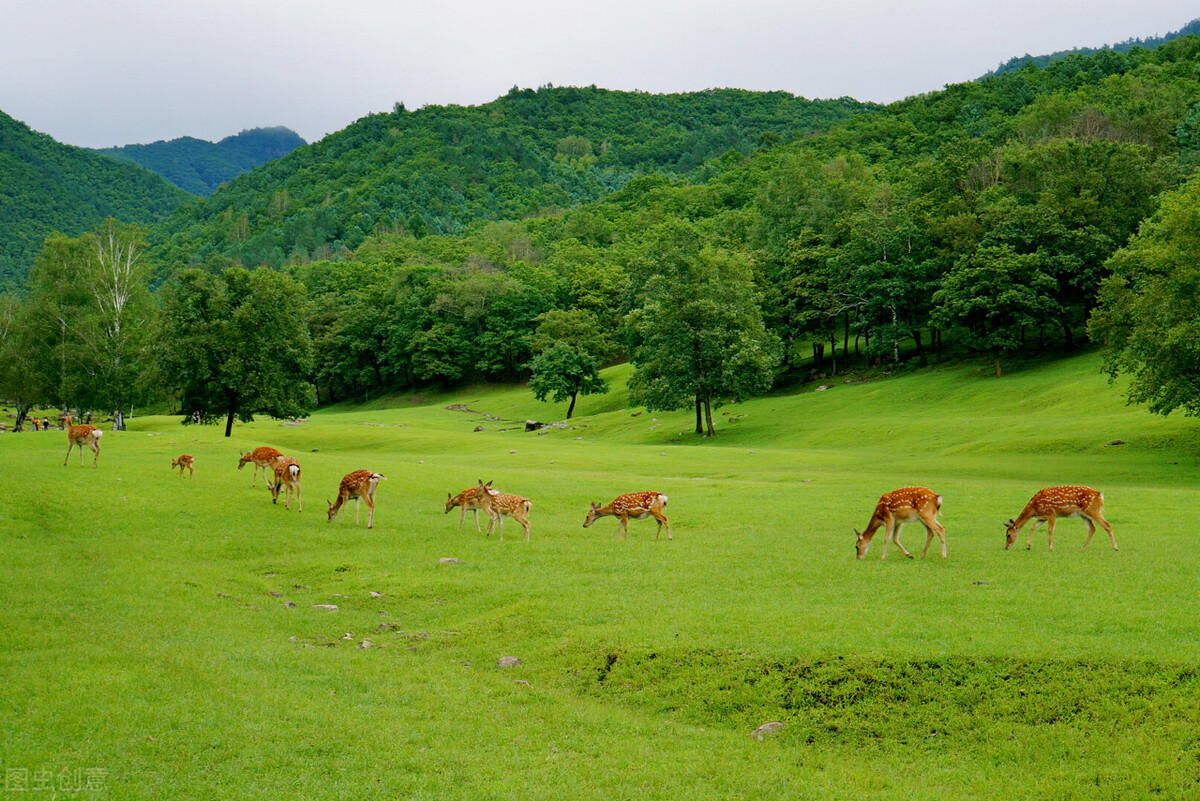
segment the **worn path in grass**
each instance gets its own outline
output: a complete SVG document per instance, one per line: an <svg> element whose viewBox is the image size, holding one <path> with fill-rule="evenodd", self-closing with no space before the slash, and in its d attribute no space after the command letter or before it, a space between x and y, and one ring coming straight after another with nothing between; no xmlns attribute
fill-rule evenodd
<svg viewBox="0 0 1200 801"><path fill-rule="evenodd" d="M487 388L326 409L298 427L265 420L236 428L234 439L169 418L136 418L126 433L105 432L99 468L62 467L62 431L0 437L1 753L6 778L88 770L111 797L710 798L714 797L921 798L1183 797L1200 783L1196 666L1200 664L1195 423L1127 408L1089 355L996 378L964 365L725 406L715 441L695 440L690 416L623 409L624 368L613 370L614 394L584 400L569 427L528 434L509 423L444 407L456 403L509 420L554 420L564 409L535 402L520 388ZM878 560L880 536L863 562L854 561L852 527L862 528L881 491L922 483L944 494L950 558ZM1114 554L1101 533L1083 553L1083 522L1061 521L1052 554L1040 529L1032 551L1003 549L1003 525L1037 488L1079 482L1103 489L1121 550ZM481 478L533 499L531 543L510 520L503 544L442 513L445 498ZM302 463L305 512L287 511L236 467L237 451L272 444ZM675 540L655 540L653 522L631 522L628 542L609 518L582 530L588 503L642 488L666 492ZM382 472L375 529L325 522L324 505L344 473L360 467ZM184 450L196 454L196 479L179 478L169 461ZM747 731L772 718L787 725L763 744L746 738ZM925 533L909 525L903 541L918 553ZM516 669L495 667L506 654L523 660Z"/></svg>

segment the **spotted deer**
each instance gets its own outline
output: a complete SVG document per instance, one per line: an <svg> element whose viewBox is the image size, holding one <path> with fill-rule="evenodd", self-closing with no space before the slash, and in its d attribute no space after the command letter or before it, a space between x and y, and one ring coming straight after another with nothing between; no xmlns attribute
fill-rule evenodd
<svg viewBox="0 0 1200 801"><path fill-rule="evenodd" d="M899 538L902 527L905 523L920 521L927 530L927 541L921 555L925 556L935 534L940 539L942 559L947 557L945 531L936 518L941 508L943 497L924 487L905 487L882 495L866 528L860 533L855 529L857 559L863 559L876 532L882 525L885 529L885 539L882 547L881 560L885 558L889 539L893 541L906 557L913 558L900 542Z"/></svg>
<svg viewBox="0 0 1200 801"><path fill-rule="evenodd" d="M185 453L172 460L170 469L179 468L180 479L183 477L183 472L185 468L189 471L189 476L194 478L194 472L193 468L194 462L194 457L190 454Z"/></svg>
<svg viewBox="0 0 1200 801"><path fill-rule="evenodd" d="M489 524L486 535L490 536L497 521L499 521L499 540L503 542L503 516L507 515L512 517L523 526L525 542L530 540L530 525L528 517L532 504L529 499L514 494L502 493L492 488L492 480L485 484L480 480L475 491L477 500L489 518Z"/></svg>
<svg viewBox="0 0 1200 801"><path fill-rule="evenodd" d="M483 503L477 496L477 487L471 487L464 490L455 496L447 495L445 513L449 513L456 507L461 508L459 531L465 521L465 515L468 510L473 511L477 532L481 531L478 519L479 510L484 508ZM490 489L489 493L493 495L499 494L498 490Z"/></svg>
<svg viewBox="0 0 1200 801"><path fill-rule="evenodd" d="M663 511L668 501L667 495L651 491L645 491L620 495L609 504L603 507L593 502L582 526L586 529L598 518L606 516L615 516L619 519L618 528L628 539L628 520L653 517L659 522L655 538L658 539L665 524L668 538L672 539L670 524Z"/></svg>
<svg viewBox="0 0 1200 801"><path fill-rule="evenodd" d="M280 451L272 447L266 446L261 446L249 452L241 453L237 469L241 470L249 461L254 464L254 476L252 480L252 487L256 486L256 480L259 468L263 469L264 481L268 480L267 469L272 469L274 460L283 455Z"/></svg>
<svg viewBox="0 0 1200 801"><path fill-rule="evenodd" d="M1021 528L1031 519L1035 521L1029 530L1026 548L1031 549L1034 530L1043 522L1047 522L1049 550L1053 551L1053 534L1056 520L1061 517L1082 517L1088 525L1088 534L1082 550L1088 548L1098 523L1108 534L1114 551L1119 550L1111 526L1102 515L1104 497L1101 492L1085 486L1056 486L1042 489L1036 493L1015 520L1011 519L1006 524L1006 551L1013 545Z"/></svg>
<svg viewBox="0 0 1200 801"><path fill-rule="evenodd" d="M298 503L298 511L302 511L302 504L300 486L301 468L295 459L279 455L273 462L274 481L269 487L273 500L276 505L282 489L286 486L285 508L290 509L290 500L294 490Z"/></svg>
<svg viewBox="0 0 1200 801"><path fill-rule="evenodd" d="M356 511L355 524L359 525L359 510L361 501L365 501L369 511L367 529L373 528L373 516L375 508L374 496L379 481L387 479L381 474L364 469L354 471L348 474L341 480L338 492L337 502L328 502L328 522L340 517L340 510L351 499L355 500Z"/></svg>
<svg viewBox="0 0 1200 801"><path fill-rule="evenodd" d="M98 456L100 448L100 439L103 432L98 427L88 424L71 424L72 418L69 414L63 416L63 424L67 431L69 446L63 463L65 467L72 448L78 446L81 466L83 465L83 449L85 445L94 453L93 467L97 467Z"/></svg>

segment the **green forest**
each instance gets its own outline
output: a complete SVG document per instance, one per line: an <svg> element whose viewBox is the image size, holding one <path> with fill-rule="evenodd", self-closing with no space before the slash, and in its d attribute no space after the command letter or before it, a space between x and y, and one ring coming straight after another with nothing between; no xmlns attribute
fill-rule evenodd
<svg viewBox="0 0 1200 801"><path fill-rule="evenodd" d="M20 289L0 298L0 394L21 402L115 412L135 404L162 403L226 423L258 413L291 416L324 402L465 382L527 380L538 397L563 401L605 389L597 370L615 362L632 362L631 398L650 409L696 409L697 433L713 434L712 408L784 385L865 367L892 370L961 355L984 358L997 376L1016 355L1069 353L1093 340L1104 349L1109 370L1144 375L1132 394L1162 412L1200 410L1187 330L1193 323L1188 253L1200 155L1200 37L1183 35L1157 48L1070 55L883 106L733 90L662 96L573 87L516 88L489 104L376 113L233 180L206 198L187 201L157 224L116 210L88 233L67 231L44 240ZM1160 312L1150 331L1146 304Z"/></svg>

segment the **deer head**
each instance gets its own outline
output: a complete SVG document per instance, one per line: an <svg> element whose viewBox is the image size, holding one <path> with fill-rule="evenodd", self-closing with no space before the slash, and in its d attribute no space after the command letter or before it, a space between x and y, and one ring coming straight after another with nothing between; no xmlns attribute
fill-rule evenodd
<svg viewBox="0 0 1200 801"><path fill-rule="evenodd" d="M854 533L856 536L856 558L860 559L864 558L866 552L870 542L862 533L855 529L853 529Z"/></svg>
<svg viewBox="0 0 1200 801"><path fill-rule="evenodd" d="M1005 524L1006 528L1006 542L1005 549L1009 550L1014 543L1016 541L1019 529L1015 520L1011 519Z"/></svg>
<svg viewBox="0 0 1200 801"><path fill-rule="evenodd" d="M588 527L599 517L598 513L602 507L598 504L594 502L590 504L590 508L583 524L584 529Z"/></svg>

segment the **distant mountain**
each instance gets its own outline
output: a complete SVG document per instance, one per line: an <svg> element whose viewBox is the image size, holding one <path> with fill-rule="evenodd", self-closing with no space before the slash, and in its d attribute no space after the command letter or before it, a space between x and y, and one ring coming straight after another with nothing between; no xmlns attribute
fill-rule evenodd
<svg viewBox="0 0 1200 801"><path fill-rule="evenodd" d="M120 163L81 148L63 144L0 112L0 285L23 279L46 235L56 231L73 237L91 229L108 217L148 226L167 217L190 196L155 174L135 165Z"/></svg>
<svg viewBox="0 0 1200 801"><path fill-rule="evenodd" d="M94 151L119 160L137 164L162 176L177 186L195 195L208 196L220 185L253 168L282 157L307 143L297 134L284 126L246 130L215 143L190 137L103 149Z"/></svg>
<svg viewBox="0 0 1200 801"><path fill-rule="evenodd" d="M1143 38L1131 38L1115 44L1098 47L1086 47L1060 51L1046 55L1034 56L1028 54L1013 58L999 65L996 70L988 72L984 77L990 77L1021 69L1027 64L1043 67L1052 62L1061 60L1072 55L1093 55L1105 50L1126 53L1135 48L1154 49L1171 40L1191 34L1200 33L1200 19L1194 19L1179 30L1160 37Z"/></svg>

